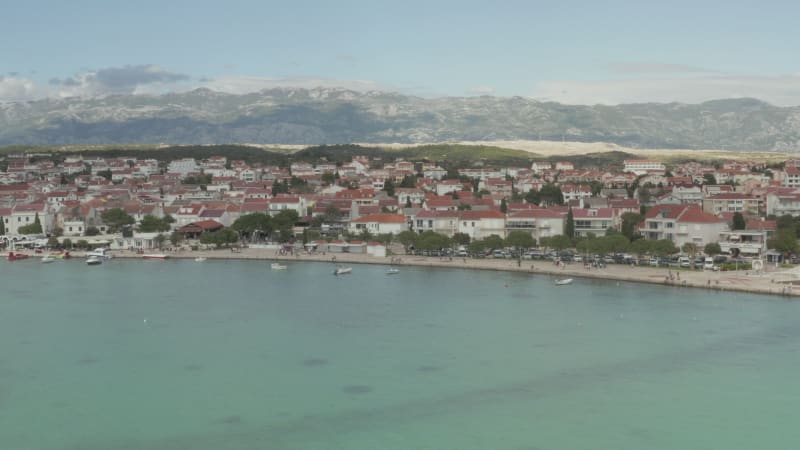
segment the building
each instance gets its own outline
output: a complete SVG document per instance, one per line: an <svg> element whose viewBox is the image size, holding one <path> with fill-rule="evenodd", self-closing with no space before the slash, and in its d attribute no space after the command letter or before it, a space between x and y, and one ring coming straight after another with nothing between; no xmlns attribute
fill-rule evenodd
<svg viewBox="0 0 800 450"><path fill-rule="evenodd" d="M633 173L638 176L653 172L665 172L666 168L663 163L652 160L624 160L624 172Z"/></svg>
<svg viewBox="0 0 800 450"><path fill-rule="evenodd" d="M738 212L744 215L759 216L762 210L762 201L760 198L738 193L724 193L710 196L703 199L703 210L709 213L716 215L723 213L734 213Z"/></svg>
<svg viewBox="0 0 800 450"><path fill-rule="evenodd" d="M559 211L551 209L540 208L534 209L522 210L509 214L506 220L506 232L509 233L513 231L524 231L529 232L534 239L538 242L543 238L564 234L564 227L565 217L563 213Z"/></svg>
<svg viewBox="0 0 800 450"><path fill-rule="evenodd" d="M586 209L578 208L572 208L575 236L586 237L591 233L596 236L604 236L609 227L613 227L615 223L612 208L590 208Z"/></svg>
<svg viewBox="0 0 800 450"><path fill-rule="evenodd" d="M492 235L496 235L502 237L505 235L505 214L498 211L487 211L467 210L465 211L459 211L458 232L467 234L473 240L485 238Z"/></svg>
<svg viewBox="0 0 800 450"><path fill-rule="evenodd" d="M640 226L640 232L645 238L655 240L667 239L673 241L679 248L686 243L692 243L701 248L709 243L715 242L719 239L720 233L728 231L728 225L725 220L702 210L698 205L656 205L646 213L644 224Z"/></svg>
<svg viewBox="0 0 800 450"><path fill-rule="evenodd" d="M408 230L408 226L405 217L399 214L381 213L362 216L351 221L349 225L349 231L355 233L360 233L366 231L372 234L396 234Z"/></svg>
<svg viewBox="0 0 800 450"><path fill-rule="evenodd" d="M719 233L718 242L723 253L734 255L740 255L750 257L761 257L767 252L767 231L751 230L738 230L736 231L727 231Z"/></svg>

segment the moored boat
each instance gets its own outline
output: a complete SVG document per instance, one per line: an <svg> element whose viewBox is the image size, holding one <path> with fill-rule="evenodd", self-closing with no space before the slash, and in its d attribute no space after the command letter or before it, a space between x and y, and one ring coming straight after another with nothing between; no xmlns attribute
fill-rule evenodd
<svg viewBox="0 0 800 450"><path fill-rule="evenodd" d="M102 258L101 258L97 256L90 256L90 257L86 259L86 264L89 265L98 265L102 264Z"/></svg>
<svg viewBox="0 0 800 450"><path fill-rule="evenodd" d="M194 259L196 263L197 262L203 262L207 260L207 259L208 258L200 256L202 257L197 257Z"/></svg>
<svg viewBox="0 0 800 450"><path fill-rule="evenodd" d="M349 274L352 272L352 268L348 267L341 267L334 270L333 274L338 276L339 275Z"/></svg>
<svg viewBox="0 0 800 450"><path fill-rule="evenodd" d="M9 252L7 259L9 261L15 261L29 258L28 254L16 253L12 252Z"/></svg>
<svg viewBox="0 0 800 450"><path fill-rule="evenodd" d="M399 273L399 269L395 268L388 268L386 272L387 275L392 275L397 274Z"/></svg>
<svg viewBox="0 0 800 450"><path fill-rule="evenodd" d="M288 266L277 263L272 263L270 267L271 267L271 270L286 270Z"/></svg>
<svg viewBox="0 0 800 450"><path fill-rule="evenodd" d="M113 257L109 249L103 248L99 248L94 250L93 250L85 254L86 257L94 257L92 256L102 259L110 259Z"/></svg>
<svg viewBox="0 0 800 450"><path fill-rule="evenodd" d="M167 258L168 257L166 254L158 253L155 253L151 254L144 254L141 256L145 259L160 259L162 260Z"/></svg>
<svg viewBox="0 0 800 450"><path fill-rule="evenodd" d="M55 261L55 259L54 257L49 255L46 255L41 258L41 262L44 263L51 263Z"/></svg>
<svg viewBox="0 0 800 450"><path fill-rule="evenodd" d="M557 285L567 285L572 283L574 279L570 278L566 278L564 279L556 280L555 283Z"/></svg>

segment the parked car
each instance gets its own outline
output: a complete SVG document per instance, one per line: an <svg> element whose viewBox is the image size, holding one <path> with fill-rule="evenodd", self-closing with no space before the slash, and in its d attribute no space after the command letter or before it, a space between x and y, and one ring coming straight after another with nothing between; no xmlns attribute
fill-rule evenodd
<svg viewBox="0 0 800 450"><path fill-rule="evenodd" d="M682 256L678 258L678 263L680 267L685 268L690 268L691 266L691 261L689 257L685 256Z"/></svg>
<svg viewBox="0 0 800 450"><path fill-rule="evenodd" d="M704 260L703 269L706 270L718 270L718 268L714 263L714 258L710 257L705 257Z"/></svg>

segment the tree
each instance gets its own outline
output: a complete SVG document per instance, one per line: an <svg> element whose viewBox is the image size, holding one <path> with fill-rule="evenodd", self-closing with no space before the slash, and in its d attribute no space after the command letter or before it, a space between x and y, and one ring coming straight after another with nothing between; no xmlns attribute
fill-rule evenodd
<svg viewBox="0 0 800 450"><path fill-rule="evenodd" d="M51 235L57 237L61 237L63 234L63 228L59 227L54 227L51 233Z"/></svg>
<svg viewBox="0 0 800 450"><path fill-rule="evenodd" d="M698 251L697 245L693 243L687 242L686 244L685 242L681 248L682 252L693 257Z"/></svg>
<svg viewBox="0 0 800 450"><path fill-rule="evenodd" d="M746 224L745 220L743 216L740 212L735 212L732 219L732 230L743 230L746 228Z"/></svg>
<svg viewBox="0 0 800 450"><path fill-rule="evenodd" d="M407 196L406 199L405 207L407 208L411 208L413 206L411 201L411 197L409 196Z"/></svg>
<svg viewBox="0 0 800 450"><path fill-rule="evenodd" d="M389 197L394 197L395 195L395 187L394 182L392 178L389 178L385 180L384 184L383 191L385 191Z"/></svg>
<svg viewBox="0 0 800 450"><path fill-rule="evenodd" d="M563 194L560 188L552 183L547 183L538 191L531 190L525 197L528 202L543 206L554 205L563 205Z"/></svg>
<svg viewBox="0 0 800 450"><path fill-rule="evenodd" d="M712 243L706 244L704 248L704 253L710 256L714 256L719 254L722 252L721 247L719 243L713 242Z"/></svg>
<svg viewBox="0 0 800 450"><path fill-rule="evenodd" d="M415 177L411 175L406 175L401 182L399 186L399 187L404 188L415 188L416 186L416 177Z"/></svg>
<svg viewBox="0 0 800 450"><path fill-rule="evenodd" d="M57 238L55 236L51 236L48 240L47 243L47 247L51 248L55 248L59 246L59 242Z"/></svg>
<svg viewBox="0 0 800 450"><path fill-rule="evenodd" d="M621 224L621 233L627 238L632 241L636 238L636 229L637 225L641 223L644 219L644 215L629 212L625 213L621 216L622 223Z"/></svg>
<svg viewBox="0 0 800 450"><path fill-rule="evenodd" d="M112 171L109 169L101 171L97 171L97 175L102 177L109 181L113 180L112 179Z"/></svg>
<svg viewBox="0 0 800 450"><path fill-rule="evenodd" d="M108 231L112 233L118 232L127 226L134 224L135 222L134 218L129 215L121 208L112 208L102 213L101 217L103 221L108 227Z"/></svg>
<svg viewBox="0 0 800 450"><path fill-rule="evenodd" d="M707 173L703 175L704 182L703 180L703 185L716 185L717 181L714 175L710 173Z"/></svg>
<svg viewBox="0 0 800 450"><path fill-rule="evenodd" d="M497 249L504 247L504 239L497 235L493 234L484 239L485 244L488 248Z"/></svg>
<svg viewBox="0 0 800 450"><path fill-rule="evenodd" d="M67 238L63 240L62 244L63 248L67 250L71 250L73 248L73 244L71 240L72 239Z"/></svg>
<svg viewBox="0 0 800 450"><path fill-rule="evenodd" d="M287 233L291 233L294 226L297 222L299 218L298 214L295 210L287 209L288 210L283 210L273 217L272 216L272 221L275 230L285 236Z"/></svg>
<svg viewBox="0 0 800 450"><path fill-rule="evenodd" d="M229 228L224 228L215 232L207 232L200 235L200 243L215 245L218 249L226 245L232 244L237 242L239 237L237 232Z"/></svg>
<svg viewBox="0 0 800 450"><path fill-rule="evenodd" d="M573 213L571 206L568 211L567 217L566 219L564 231L566 236L572 238L575 234L575 227Z"/></svg>
<svg viewBox="0 0 800 450"><path fill-rule="evenodd" d="M467 245L470 243L471 239L469 235L467 233L459 232L460 233L455 233L452 238L455 244L460 245Z"/></svg>
<svg viewBox="0 0 800 450"><path fill-rule="evenodd" d="M500 212L504 214L506 214L508 211L508 206L505 198L504 197L501 201L500 208Z"/></svg>
<svg viewBox="0 0 800 450"><path fill-rule="evenodd" d="M572 246L572 242L570 238L564 235L556 235L548 238L547 242L547 246L554 249L558 251L566 249Z"/></svg>
<svg viewBox="0 0 800 450"><path fill-rule="evenodd" d="M0 217L0 235L5 235L5 226L3 217Z"/></svg>
<svg viewBox="0 0 800 450"><path fill-rule="evenodd" d="M171 244L174 246L176 246L181 243L184 237L181 233L177 231L173 231L170 235L169 239Z"/></svg>
<svg viewBox="0 0 800 450"><path fill-rule="evenodd" d="M18 228L18 233L21 234L25 235L30 234L41 234L42 230L41 225L36 223L31 223L33 224L26 225Z"/></svg>
<svg viewBox="0 0 800 450"><path fill-rule="evenodd" d="M406 252L412 247L416 248L415 245L417 240L418 234L408 230L400 232L397 236L397 241L403 245Z"/></svg>
<svg viewBox="0 0 800 450"><path fill-rule="evenodd" d="M418 236L416 244L416 249L427 250L438 250L450 247L450 239L446 236L442 234L431 231L426 231Z"/></svg>
<svg viewBox="0 0 800 450"><path fill-rule="evenodd" d="M517 230L509 233L505 240L505 245L509 247L520 248L529 248L535 246L535 241L529 232L522 231Z"/></svg>
<svg viewBox="0 0 800 450"><path fill-rule="evenodd" d="M239 217L231 226L232 229L236 231L241 235L246 236L251 236L255 238L260 238L271 233L273 230L272 218L263 213L251 213Z"/></svg>
<svg viewBox="0 0 800 450"><path fill-rule="evenodd" d="M164 220L148 214L143 217L139 225L137 230L144 233L161 232L165 232L170 230L170 225L164 221Z"/></svg>
<svg viewBox="0 0 800 450"><path fill-rule="evenodd" d="M659 240L653 241L651 250L655 254L659 256L665 256L673 254L677 252L678 250L674 243L670 240L666 239Z"/></svg>
<svg viewBox="0 0 800 450"><path fill-rule="evenodd" d="M159 233L153 239L157 247L157 248L161 249L163 245L167 238L164 234Z"/></svg>
<svg viewBox="0 0 800 450"><path fill-rule="evenodd" d="M331 172L326 172L321 175L321 181L326 185L331 185L335 183L335 178L336 180L335 174Z"/></svg>
<svg viewBox="0 0 800 450"><path fill-rule="evenodd" d="M797 252L798 244L796 233L793 230L786 228L777 231L774 237L768 240L768 247L784 253L788 253Z"/></svg>
<svg viewBox="0 0 800 450"><path fill-rule="evenodd" d="M100 230L96 227L87 227L84 232L85 237L86 236L95 236L100 234Z"/></svg>

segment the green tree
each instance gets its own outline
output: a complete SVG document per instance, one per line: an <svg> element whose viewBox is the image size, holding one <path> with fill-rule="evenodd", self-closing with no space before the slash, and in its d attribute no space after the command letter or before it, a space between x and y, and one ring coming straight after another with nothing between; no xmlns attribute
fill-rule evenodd
<svg viewBox="0 0 800 450"><path fill-rule="evenodd" d="M525 197L528 202L543 206L554 205L563 205L563 194L560 188L552 183L544 184L539 191L531 190Z"/></svg>
<svg viewBox="0 0 800 450"><path fill-rule="evenodd" d="M411 201L411 197L409 196L407 196L406 199L405 207L407 208L411 208L413 206Z"/></svg>
<svg viewBox="0 0 800 450"><path fill-rule="evenodd" d="M565 224L564 232L567 237L572 238L575 236L575 226L572 208L570 206L567 216Z"/></svg>
<svg viewBox="0 0 800 450"><path fill-rule="evenodd" d="M113 180L112 179L112 171L109 169L105 170L99 171L98 170L97 175L102 177L109 181Z"/></svg>
<svg viewBox="0 0 800 450"><path fill-rule="evenodd" d="M415 177L411 175L406 175L401 182L399 187L404 188L415 188L416 186L416 177Z"/></svg>
<svg viewBox="0 0 800 450"><path fill-rule="evenodd" d="M168 237L163 234L160 233L155 236L153 240L157 247L157 248L161 249L167 238Z"/></svg>
<svg viewBox="0 0 800 450"><path fill-rule="evenodd" d="M621 215L621 233L630 240L633 241L636 237L636 227L644 220L644 216L640 214L628 212Z"/></svg>
<svg viewBox="0 0 800 450"><path fill-rule="evenodd" d="M100 230L96 227L87 227L84 232L85 237L86 236L96 236L100 234Z"/></svg>
<svg viewBox="0 0 800 450"><path fill-rule="evenodd" d="M711 242L713 243L706 244L704 248L704 252L706 255L713 256L720 254L722 252L720 244L715 242Z"/></svg>
<svg viewBox="0 0 800 450"><path fill-rule="evenodd" d="M164 221L164 220L148 214L143 217L137 229L140 232L146 233L159 232L165 232L170 230L170 225Z"/></svg>
<svg viewBox="0 0 800 450"><path fill-rule="evenodd" d="M653 241L652 252L659 256L665 256L673 254L678 252L678 250L674 243L670 240L666 239L659 240Z"/></svg>
<svg viewBox="0 0 800 450"><path fill-rule="evenodd" d="M745 220L743 216L740 212L735 212L732 219L732 230L743 230L746 228L746 224Z"/></svg>
<svg viewBox="0 0 800 450"><path fill-rule="evenodd" d="M55 236L51 236L48 240L47 243L47 247L50 248L56 248L59 246L59 242L57 238Z"/></svg>
<svg viewBox="0 0 800 450"><path fill-rule="evenodd" d="M558 251L566 249L572 247L572 240L568 237L564 235L556 235L548 238L547 243L547 247L553 248L553 249Z"/></svg>
<svg viewBox="0 0 800 450"><path fill-rule="evenodd" d="M487 247L493 249L499 249L504 247L504 242L503 238L495 234L493 234L483 239Z"/></svg>
<svg viewBox="0 0 800 450"><path fill-rule="evenodd" d="M415 243L416 245L418 234L408 230L400 232L397 236L397 241L403 245L406 252L412 247L416 248Z"/></svg>
<svg viewBox="0 0 800 450"><path fill-rule="evenodd" d="M470 243L471 239L469 235L466 233L460 232L454 234L452 239L456 245L467 245Z"/></svg>
<svg viewBox="0 0 800 450"><path fill-rule="evenodd" d="M171 244L174 246L178 245L183 241L184 237L181 233L177 231L173 231L170 235L169 239Z"/></svg>
<svg viewBox="0 0 800 450"><path fill-rule="evenodd" d="M239 217L231 226L231 228L243 236L251 236L257 238L261 238L272 233L273 229L273 222L271 217L263 213L251 213Z"/></svg>
<svg viewBox="0 0 800 450"><path fill-rule="evenodd" d="M508 206L505 198L503 198L502 200L501 198L500 211L501 213L506 214L508 211Z"/></svg>
<svg viewBox="0 0 800 450"><path fill-rule="evenodd" d="M628 250L640 257L644 255L652 252L653 245L654 241L649 240L645 239L639 239L632 242Z"/></svg>
<svg viewBox="0 0 800 450"><path fill-rule="evenodd" d="M214 245L218 248L238 242L238 233L230 228L224 228L214 232L208 232L201 234L200 239L201 243L210 245Z"/></svg>
<svg viewBox="0 0 800 450"><path fill-rule="evenodd" d="M418 236L416 243L416 248L422 250L438 250L450 247L450 239L446 236L442 234L431 231L425 231Z"/></svg>
<svg viewBox="0 0 800 450"><path fill-rule="evenodd" d="M777 231L774 237L768 240L768 247L784 253L788 253L797 252L798 244L796 233L792 230L787 228L777 230Z"/></svg>
<svg viewBox="0 0 800 450"><path fill-rule="evenodd" d="M41 224L33 223L28 225L22 226L18 228L18 233L26 235L29 234L42 234L42 229Z"/></svg>
<svg viewBox="0 0 800 450"><path fill-rule="evenodd" d="M272 222L274 225L274 229L281 233L286 234L287 232L291 233L294 226L297 222L299 218L298 214L295 210L287 209L288 210L283 210L273 217L272 218Z"/></svg>
<svg viewBox="0 0 800 450"><path fill-rule="evenodd" d="M326 172L321 175L321 181L326 185L331 185L335 183L335 178L336 180L335 174L331 172Z"/></svg>
<svg viewBox="0 0 800 450"><path fill-rule="evenodd" d="M125 227L134 224L135 222L134 218L129 215L121 208L113 208L103 212L101 215L103 221L107 226L109 232L114 233L120 231Z"/></svg>
<svg viewBox="0 0 800 450"><path fill-rule="evenodd" d="M5 235L5 229L4 218L2 217L0 217L0 235Z"/></svg>
<svg viewBox="0 0 800 450"><path fill-rule="evenodd" d="M717 181L714 175L710 173L707 173L703 175L704 182L703 180L703 185L716 185Z"/></svg>
<svg viewBox="0 0 800 450"><path fill-rule="evenodd" d="M385 191L389 197L394 197L395 195L395 186L394 182L392 178L389 178L385 180L384 184L383 191Z"/></svg>
<svg viewBox="0 0 800 450"><path fill-rule="evenodd" d="M63 240L62 244L63 248L67 250L71 250L73 248L73 244L71 239L67 238Z"/></svg>
<svg viewBox="0 0 800 450"><path fill-rule="evenodd" d="M505 246L514 248L518 250L524 248L530 248L535 246L535 241L529 232L517 230L509 233L505 240Z"/></svg>

